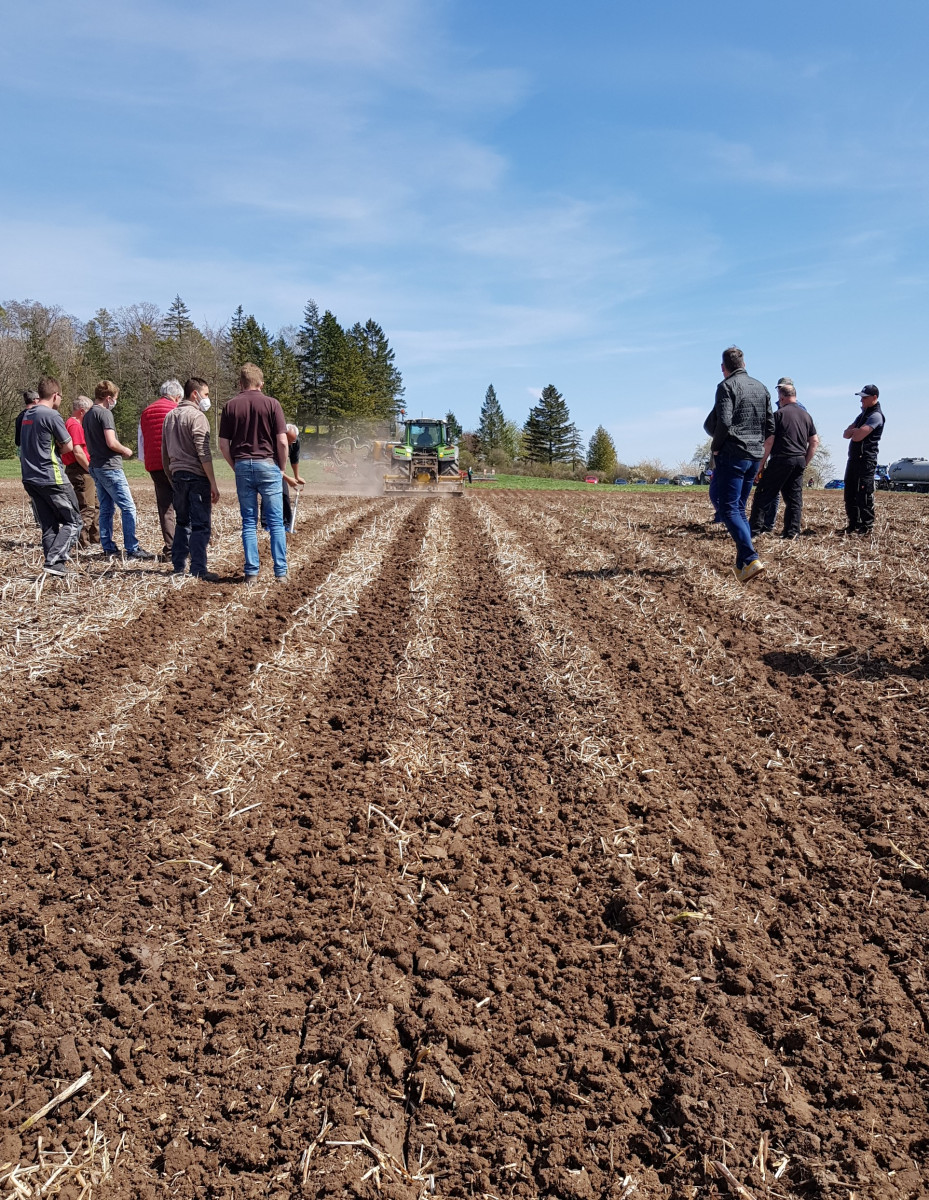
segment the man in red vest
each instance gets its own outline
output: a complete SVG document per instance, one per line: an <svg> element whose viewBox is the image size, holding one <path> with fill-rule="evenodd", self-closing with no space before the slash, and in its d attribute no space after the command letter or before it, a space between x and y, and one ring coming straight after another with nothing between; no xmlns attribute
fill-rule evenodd
<svg viewBox="0 0 929 1200"><path fill-rule="evenodd" d="M183 395L183 387L177 379L171 379L161 385L159 398L145 408L141 414L138 429L138 455L151 477L155 490L159 518L164 544L161 560L170 562L176 523L173 501L173 484L163 468L162 453L162 431L165 418L169 412L176 408Z"/></svg>

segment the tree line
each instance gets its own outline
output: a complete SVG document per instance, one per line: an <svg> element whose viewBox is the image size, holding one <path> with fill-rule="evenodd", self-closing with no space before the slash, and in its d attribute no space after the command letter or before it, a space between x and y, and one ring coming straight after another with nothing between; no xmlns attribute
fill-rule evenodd
<svg viewBox="0 0 929 1200"><path fill-rule="evenodd" d="M535 473L558 475L592 471L605 478L614 474L618 467L615 443L603 425L598 426L585 450L580 432L573 421L564 396L552 383L543 388L538 401L531 409L523 426L506 417L492 383L486 391L477 429L462 435L462 458L465 465L483 463L498 470L520 469Z"/></svg>
<svg viewBox="0 0 929 1200"><path fill-rule="evenodd" d="M29 300L0 304L0 458L13 456L14 420L22 404L22 392L45 374L61 381L67 399L92 392L99 379L112 379L121 390L114 416L119 438L134 441L139 412L155 397L164 379L200 376L209 380L214 394L224 398L234 394L237 371L245 361L255 362L265 374L265 390L279 400L289 420L319 424L390 419L400 411L404 393L402 377L383 329L373 318L344 329L331 311L320 312L315 300L307 301L300 326L288 326L273 334L239 305L229 322L219 326L197 325L179 295L165 312L149 302L98 312L86 323L56 307Z"/></svg>

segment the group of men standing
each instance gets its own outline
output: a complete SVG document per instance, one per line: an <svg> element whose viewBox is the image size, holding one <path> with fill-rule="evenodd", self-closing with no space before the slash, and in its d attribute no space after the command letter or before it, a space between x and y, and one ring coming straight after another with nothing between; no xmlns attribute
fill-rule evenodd
<svg viewBox="0 0 929 1200"><path fill-rule="evenodd" d="M716 390L714 406L704 425L710 435L714 469L710 494L719 520L724 523L736 546L735 575L745 584L764 569L752 540L773 531L779 500L783 496L785 507L783 538L796 538L801 530L804 473L820 443L812 417L798 402L794 381L784 376L777 383L778 408L773 412L770 393L763 383L747 374L742 351L733 345L722 352L722 380ZM847 519L845 534L869 534L874 524L874 484L879 444L884 425L877 386L869 383L858 392L862 411L842 434L851 443L843 488ZM763 469L748 516L746 508L758 472Z"/></svg>
<svg viewBox="0 0 929 1200"><path fill-rule="evenodd" d="M67 424L61 419L61 386L57 380L43 376L35 393L24 393L24 409L17 419L16 440L19 447L23 482L41 527L45 573L66 576L73 553L99 542L104 558L120 555L112 534L115 509L120 509L126 557L133 559L170 561L175 575L189 574L210 582L219 578L207 568L207 551L212 531L212 506L221 500L212 460L207 412L211 405L208 381L199 377L165 382L158 398L143 411L139 425L139 454L154 485L164 547L160 557L141 548L136 535L136 509L122 463L134 453L119 441L112 413L120 390L106 379L96 386L93 400L78 396ZM287 425L279 401L262 393L263 375L258 367L247 362L239 373L239 393L224 406L219 425L219 450L234 472L242 523L246 583L254 583L259 571L257 528L261 502L261 522L269 532L275 580L287 579L286 521L290 525L293 511L285 487L296 497L304 482L299 476L299 445L296 426ZM289 458L293 475L286 475Z"/></svg>

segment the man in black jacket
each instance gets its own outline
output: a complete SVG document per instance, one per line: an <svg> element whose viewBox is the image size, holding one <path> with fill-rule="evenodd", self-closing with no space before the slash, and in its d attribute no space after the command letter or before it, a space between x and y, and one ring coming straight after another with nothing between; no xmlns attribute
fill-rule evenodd
<svg viewBox="0 0 929 1200"><path fill-rule="evenodd" d="M875 474L878 456L878 447L885 423L879 400L879 389L875 384L868 384L857 393L861 403L861 414L844 430L843 437L850 441L848 460L844 482L844 496L847 518L846 533L868 535L871 531L875 520L874 499Z"/></svg>
<svg viewBox="0 0 929 1200"><path fill-rule="evenodd" d="M745 584L764 569L752 542L746 511L746 505L764 448L765 440L774 434L774 418L768 388L746 373L742 351L733 345L722 353L723 379L717 387L713 412L707 422L714 427L711 450L715 456L718 481L717 494L719 513L736 545L735 575Z"/></svg>

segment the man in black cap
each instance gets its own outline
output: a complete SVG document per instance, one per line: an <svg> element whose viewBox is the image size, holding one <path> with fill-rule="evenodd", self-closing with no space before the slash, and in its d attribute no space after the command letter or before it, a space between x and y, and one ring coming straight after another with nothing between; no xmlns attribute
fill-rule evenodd
<svg viewBox="0 0 929 1200"><path fill-rule="evenodd" d="M872 531L875 517L874 502L875 473L878 459L878 447L884 426L884 416L878 401L879 389L875 384L867 384L856 394L860 399L862 412L845 430L842 437L850 441L848 460L844 481L844 496L847 518L845 533L867 535Z"/></svg>

